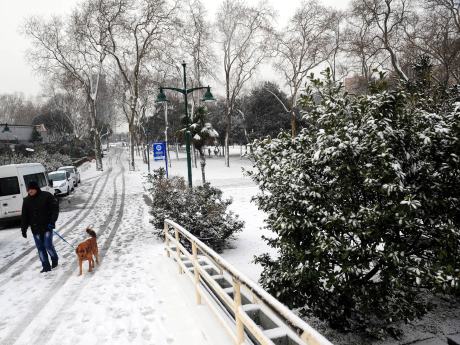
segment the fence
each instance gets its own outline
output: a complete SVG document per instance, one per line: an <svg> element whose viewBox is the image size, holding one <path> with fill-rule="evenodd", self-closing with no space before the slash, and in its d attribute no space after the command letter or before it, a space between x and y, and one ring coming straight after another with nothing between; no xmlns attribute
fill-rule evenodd
<svg viewBox="0 0 460 345"><path fill-rule="evenodd" d="M164 225L165 247L168 257L172 257L178 264L180 273L186 273L194 283L197 304L201 304L202 299L206 302L237 345L245 344L272 345L332 345L329 341L263 289L239 272L214 251L181 226L170 220L166 219Z"/></svg>

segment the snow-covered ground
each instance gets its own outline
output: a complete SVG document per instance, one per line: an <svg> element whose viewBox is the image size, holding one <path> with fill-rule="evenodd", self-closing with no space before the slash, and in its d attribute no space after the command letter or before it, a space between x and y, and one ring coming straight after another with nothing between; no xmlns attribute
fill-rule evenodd
<svg viewBox="0 0 460 345"><path fill-rule="evenodd" d="M86 238L85 227L91 226L97 231L102 262L93 273L87 273L87 263L84 264L84 275L79 277L74 249L56 237L54 241L60 257L60 266L52 272L44 275L39 273L41 267L30 233L27 240L23 239L18 227L0 230L0 345L21 344L27 345L56 344L157 344L182 344L186 345L231 344L230 339L206 305L196 306L192 284L185 275L179 275L177 266L164 255L162 243L153 237L147 206L144 201L147 166L137 157L137 171L128 171L126 149L112 148L110 155L104 159L105 172L96 172L94 163L87 163L81 167L82 183L69 197L60 198L61 211L57 226L59 232L74 245ZM276 254L260 237L273 235L264 228L264 214L250 201L259 189L241 170L251 168L250 161L239 158L239 148L234 148L229 168L225 167L223 157L211 157L207 159L206 175L209 181L224 191L224 195L233 198L232 208L245 222L245 228L222 255L239 270L256 282L259 278L261 267L253 263L254 256L266 252ZM404 326L404 337L400 340L389 339L377 342L351 334L342 334L333 331L323 322L313 319L307 321L336 344L369 344L393 345L398 344L430 345L445 343L445 335L460 332L459 307L444 306L439 312L431 312L423 319ZM183 176L187 174L185 156L182 152L178 161L172 152L170 174ZM201 184L201 172L198 161L198 168L193 168L194 185ZM164 166L164 162L152 162L151 169Z"/></svg>
<svg viewBox="0 0 460 345"><path fill-rule="evenodd" d="M56 228L73 246L86 238L85 227L90 226L96 230L102 261L93 273L87 273L88 265L84 262L84 276L78 276L76 256L72 247L55 237L54 242L60 257L60 266L48 274L39 274L41 267L30 233L27 239L23 239L18 228L0 229L0 345L19 344L86 344L231 344L228 336L205 305L196 306L192 284L184 275L179 275L176 265L164 255L162 244L152 237L151 226L148 222L148 211L143 199L144 189L142 171L129 172L127 168L127 157L121 149L115 149L105 160L105 172L95 172L94 163L82 167L82 183L70 197L60 199L61 213Z"/></svg>

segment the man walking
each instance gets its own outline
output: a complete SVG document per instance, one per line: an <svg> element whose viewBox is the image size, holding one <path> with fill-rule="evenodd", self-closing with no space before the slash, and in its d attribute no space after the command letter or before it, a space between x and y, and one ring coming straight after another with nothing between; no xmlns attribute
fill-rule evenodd
<svg viewBox="0 0 460 345"><path fill-rule="evenodd" d="M21 225L22 236L27 239L27 228L30 226L43 268L41 273L50 271L58 265L58 256L52 242L53 234L53 230L59 214L59 208L58 201L51 193L41 190L37 182L31 181L27 186L28 197L24 198L22 210ZM51 259L51 266L48 257L48 253Z"/></svg>

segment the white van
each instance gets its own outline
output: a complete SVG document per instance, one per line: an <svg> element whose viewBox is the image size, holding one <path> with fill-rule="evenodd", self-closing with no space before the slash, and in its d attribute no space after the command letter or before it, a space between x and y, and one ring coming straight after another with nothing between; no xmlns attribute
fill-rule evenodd
<svg viewBox="0 0 460 345"><path fill-rule="evenodd" d="M13 164L0 166L0 220L16 218L21 216L23 198L27 196L26 185L32 181L36 181L42 190L47 191L54 194L54 189L50 187L45 168L41 163L26 163L24 164Z"/></svg>

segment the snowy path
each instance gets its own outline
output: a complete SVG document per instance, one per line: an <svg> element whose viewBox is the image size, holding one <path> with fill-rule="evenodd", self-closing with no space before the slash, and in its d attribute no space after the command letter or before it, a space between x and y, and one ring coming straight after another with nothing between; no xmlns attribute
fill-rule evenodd
<svg viewBox="0 0 460 345"><path fill-rule="evenodd" d="M85 239L84 228L90 225L97 231L102 261L93 274L87 273L88 263L84 263L84 275L78 278L77 263L73 249L55 237L55 244L60 257L60 266L50 274L39 275L40 265L30 235L25 246L18 229L0 230L0 292L0 344L158 344L230 344L228 337L206 307L195 305L192 286L185 276L180 276L174 263L163 255L162 245L150 234L147 211L143 199L142 178L140 172L130 172L122 165L126 160L119 151L104 162L109 166L104 173L94 174L86 179L82 175L82 185L69 200L73 207L66 210L65 199L61 199L63 211L57 225L59 230L70 243L77 243Z"/></svg>

